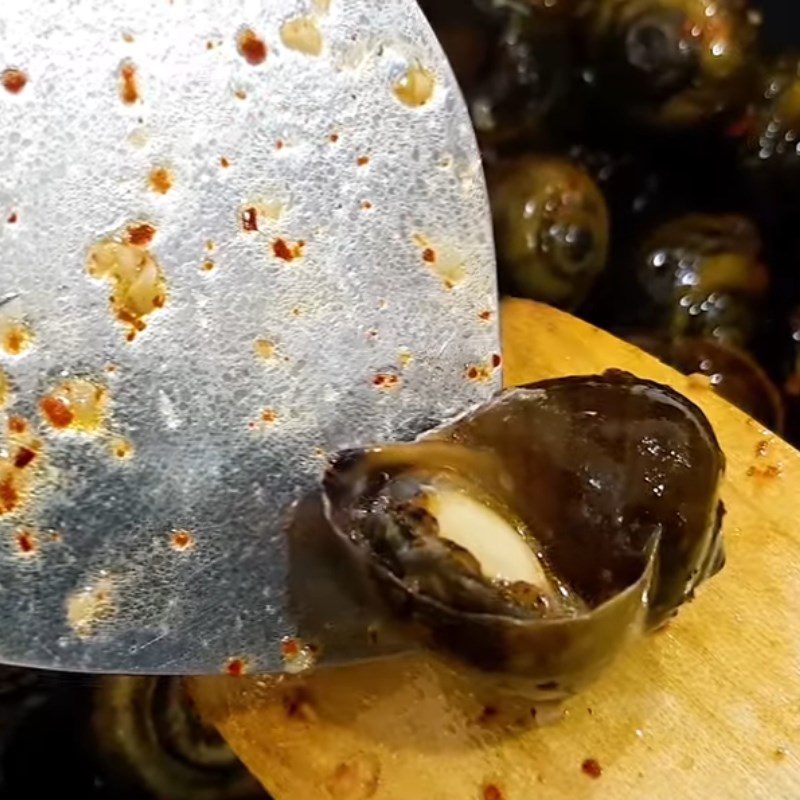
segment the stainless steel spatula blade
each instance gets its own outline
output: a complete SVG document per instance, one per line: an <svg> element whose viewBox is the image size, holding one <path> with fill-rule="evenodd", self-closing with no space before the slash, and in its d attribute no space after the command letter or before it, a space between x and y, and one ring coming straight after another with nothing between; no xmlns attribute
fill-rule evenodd
<svg viewBox="0 0 800 800"><path fill-rule="evenodd" d="M495 272L485 185L468 115L444 55L413 0L157 0L96 2L5 0L0 11L0 377L0 661L64 669L112 672L214 673L241 662L254 671L283 669L280 642L298 632L288 590L289 561L284 532L293 503L316 485L328 453L347 446L408 438L490 395L499 383Z"/></svg>

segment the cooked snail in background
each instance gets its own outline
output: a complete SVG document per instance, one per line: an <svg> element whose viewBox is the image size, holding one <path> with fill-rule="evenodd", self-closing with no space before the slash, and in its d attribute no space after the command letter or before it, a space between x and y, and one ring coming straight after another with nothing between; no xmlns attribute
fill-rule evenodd
<svg viewBox="0 0 800 800"><path fill-rule="evenodd" d="M750 355L730 344L714 339L694 337L669 339L646 335L627 336L631 342L687 375L697 374L707 377L710 383L719 394L773 431L782 432L784 413L783 403L778 389L763 370Z"/></svg>
<svg viewBox="0 0 800 800"><path fill-rule="evenodd" d="M725 462L709 423L695 405L665 386L616 372L600 376L552 380L515 389L413 443L343 452L331 465L323 483L329 523L365 582L400 619L407 620L424 641L476 667L528 679L541 696L556 697L570 694L595 675L635 632L660 626L724 563L720 526L722 512L717 493Z"/></svg>
<svg viewBox="0 0 800 800"><path fill-rule="evenodd" d="M531 14L510 14L490 53L485 71L475 90L468 93L470 112L479 138L484 145L494 146L518 143L527 146L542 136L547 118L552 116L568 94L571 78L571 50L566 28L557 22Z"/></svg>
<svg viewBox="0 0 800 800"><path fill-rule="evenodd" d="M498 165L489 175L489 182L501 287L508 293L548 302L563 308L573 308L583 299L605 266L609 242L609 218L604 198L594 182L584 170L563 159L543 157L525 157Z"/></svg>
<svg viewBox="0 0 800 800"><path fill-rule="evenodd" d="M646 238L636 258L635 271L638 288L645 300L640 311L649 323L672 335L707 336L744 346L751 340L756 325L759 308L769 285L769 274L760 259L761 243L756 227L745 218L733 215L709 215L693 214L665 223Z"/></svg>
<svg viewBox="0 0 800 800"><path fill-rule="evenodd" d="M739 123L732 127L732 133L741 135L741 158L744 167L763 194L771 194L770 210L780 210L781 204L789 204L795 210L800 198L800 151L797 146L800 133L800 61L795 57L782 57L766 67L759 90L759 96Z"/></svg>
<svg viewBox="0 0 800 800"><path fill-rule="evenodd" d="M577 13L582 21L582 30L588 65L585 77L590 88L598 91L604 103L610 103L641 121L663 128L680 128L705 122L737 106L745 99L756 29L741 0L583 0Z"/></svg>

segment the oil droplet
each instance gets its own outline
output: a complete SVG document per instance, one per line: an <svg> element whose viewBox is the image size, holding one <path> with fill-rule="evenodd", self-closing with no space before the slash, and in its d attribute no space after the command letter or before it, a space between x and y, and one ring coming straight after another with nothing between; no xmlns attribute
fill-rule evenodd
<svg viewBox="0 0 800 800"><path fill-rule="evenodd" d="M240 677L247 672L247 663L245 659L239 657L235 657L229 659L225 666L224 671L226 674L232 677Z"/></svg>
<svg viewBox="0 0 800 800"><path fill-rule="evenodd" d="M405 349L401 349L398 358L401 368L406 368L413 362L414 358L413 354L409 350Z"/></svg>
<svg viewBox="0 0 800 800"><path fill-rule="evenodd" d="M281 644L281 655L285 672L289 674L298 674L314 667L319 659L320 653L319 647L312 643L308 643L297 637L285 637Z"/></svg>
<svg viewBox="0 0 800 800"><path fill-rule="evenodd" d="M265 339L257 339L254 343L254 350L256 355L260 358L266 360L274 358L276 354L276 348L273 342Z"/></svg>
<svg viewBox="0 0 800 800"><path fill-rule="evenodd" d="M4 408L8 403L10 395L10 385L7 376L4 371L0 368L0 409Z"/></svg>
<svg viewBox="0 0 800 800"><path fill-rule="evenodd" d="M134 454L134 445L128 440L121 437L115 437L110 442L109 447L111 454L116 458L123 461L132 458Z"/></svg>
<svg viewBox="0 0 800 800"><path fill-rule="evenodd" d="M312 17L299 17L283 23L280 32L282 42L289 48L313 56L318 56L322 52L323 44L323 39L316 22Z"/></svg>
<svg viewBox="0 0 800 800"><path fill-rule="evenodd" d="M250 65L255 66L262 64L266 59L268 51L267 45L252 29L246 28L239 33L237 40L237 48L239 53Z"/></svg>
<svg viewBox="0 0 800 800"><path fill-rule="evenodd" d="M0 73L0 82L5 90L12 94L18 94L26 87L28 80L27 75L21 70L13 68L9 68Z"/></svg>
<svg viewBox="0 0 800 800"><path fill-rule="evenodd" d="M95 634L100 624L110 619L113 615L115 610L113 601L114 587L113 582L109 576L101 575L97 580L82 587L68 596L66 602L66 611L67 621L69 625L79 638L87 638Z"/></svg>
<svg viewBox="0 0 800 800"><path fill-rule="evenodd" d="M146 247L155 229L145 224L129 230L127 243L106 239L91 248L87 263L87 271L91 277L108 281L113 287L110 302L112 312L117 320L128 328L127 340L132 341L139 332L146 328L144 318L163 307L166 301L166 281L161 267Z"/></svg>
<svg viewBox="0 0 800 800"><path fill-rule="evenodd" d="M270 425L274 424L277 420L279 416L275 410L267 408L262 411L261 416L261 421L266 424Z"/></svg>
<svg viewBox="0 0 800 800"><path fill-rule="evenodd" d="M169 192L173 185L173 178L171 173L167 168L159 167L152 170L149 177L149 184L151 189L155 192L163 195Z"/></svg>
<svg viewBox="0 0 800 800"><path fill-rule="evenodd" d="M282 238L277 238L272 243L272 252L275 257L288 262L293 260L302 256L305 245L304 241L300 240L295 243L288 242Z"/></svg>
<svg viewBox="0 0 800 800"><path fill-rule="evenodd" d="M120 69L120 84L119 89L121 101L128 106L134 104L140 100L140 95L137 76L137 69L133 63L125 62Z"/></svg>
<svg viewBox="0 0 800 800"><path fill-rule="evenodd" d="M37 554L38 548L38 538L34 531L27 529L21 529L15 533L15 542L20 556L27 558L33 557Z"/></svg>
<svg viewBox="0 0 800 800"><path fill-rule="evenodd" d="M194 547L195 543L195 537L190 531L181 529L172 532L170 540L170 546L175 550L181 552L188 550Z"/></svg>
<svg viewBox="0 0 800 800"><path fill-rule="evenodd" d="M201 266L202 271L207 272L212 271L215 267L215 262L212 260L205 260Z"/></svg>
<svg viewBox="0 0 800 800"><path fill-rule="evenodd" d="M40 410L46 422L55 429L60 430L68 429L85 433L97 433L105 424L108 393L105 387L83 378L71 378L61 383L40 400Z"/></svg>
<svg viewBox="0 0 800 800"><path fill-rule="evenodd" d="M0 347L7 354L11 356L18 356L25 352L30 346L33 338L30 328L23 323L7 321L0 324Z"/></svg>
<svg viewBox="0 0 800 800"><path fill-rule="evenodd" d="M394 94L401 102L410 107L418 108L429 102L433 94L436 82L433 74L419 64L415 64L407 69L393 87Z"/></svg>

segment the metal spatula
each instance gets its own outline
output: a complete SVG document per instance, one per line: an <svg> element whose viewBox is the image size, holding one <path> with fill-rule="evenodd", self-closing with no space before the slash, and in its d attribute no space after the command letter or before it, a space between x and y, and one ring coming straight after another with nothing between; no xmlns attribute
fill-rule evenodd
<svg viewBox="0 0 800 800"><path fill-rule="evenodd" d="M468 115L442 51L414 0L102 0L4 1L0 16L0 444L0 661L70 670L210 674L241 663L255 670L282 670L281 640L297 633L297 615L290 601L288 549L284 533L294 503L316 484L329 451L378 440L409 438L490 395L499 383L493 250L483 175Z"/></svg>

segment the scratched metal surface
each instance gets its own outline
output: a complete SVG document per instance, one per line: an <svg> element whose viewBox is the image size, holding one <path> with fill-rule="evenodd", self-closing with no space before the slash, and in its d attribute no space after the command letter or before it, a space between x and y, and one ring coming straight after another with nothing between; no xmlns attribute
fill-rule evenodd
<svg viewBox="0 0 800 800"><path fill-rule="evenodd" d="M0 9L0 70L20 68L28 81L18 94L0 88L0 299L0 326L23 320L34 336L30 349L15 357L0 349L0 366L12 389L2 422L14 415L27 418L43 447L26 500L0 517L0 661L73 670L184 673L218 672L231 657L244 657L250 670L280 670L279 640L297 631L287 592L287 550L282 531L290 503L315 484L324 465L319 453L378 440L407 438L487 397L500 382L497 370L481 383L464 377L469 364L485 364L498 347L496 323L478 316L496 307L493 249L483 176L468 117L450 69L422 14L411 0L332 0L329 8L294 0L103 0L4 0ZM94 242L144 220L157 230L150 250L164 269L168 298L132 343L109 309L110 285L86 274L87 253ZM95 434L52 430L43 422L38 402L53 385L78 375L108 388L108 422ZM433 97L419 109L399 103L391 87L417 61L437 78ZM281 25L299 14L313 15L324 45L319 57L297 52L281 42ZM281 204L279 220L263 220L258 233L243 232L238 212L250 202ZM236 50L241 27L250 26L269 46L265 63L253 67ZM450 290L421 252L427 244L445 261L465 267ZM278 236L306 242L303 257L289 263L274 257L270 244ZM135 65L140 98L127 106L119 94L120 67ZM157 165L169 168L175 183L164 195L149 190L147 176ZM265 362L252 351L258 337L276 342L279 357ZM111 455L112 437L125 437L136 449L127 461ZM170 545L175 529L191 530L195 545L180 553ZM398 387L386 392L372 382L379 371L400 376ZM0 476L14 453L3 423ZM36 547L25 553L17 534L28 529ZM258 421L265 407L279 415L271 426Z"/></svg>

